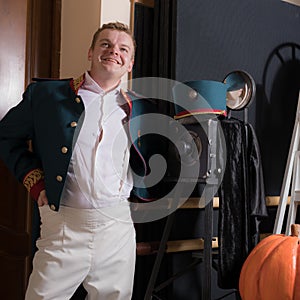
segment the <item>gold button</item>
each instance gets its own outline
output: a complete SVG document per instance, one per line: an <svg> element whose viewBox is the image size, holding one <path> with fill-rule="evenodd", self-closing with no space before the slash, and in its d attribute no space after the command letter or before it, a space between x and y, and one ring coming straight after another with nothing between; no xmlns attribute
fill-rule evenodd
<svg viewBox="0 0 300 300"><path fill-rule="evenodd" d="M81 99L78 97L76 97L75 100L78 104L79 103L81 102Z"/></svg>
<svg viewBox="0 0 300 300"><path fill-rule="evenodd" d="M56 180L60 182L63 180L62 176L58 175L57 177L56 175Z"/></svg>
<svg viewBox="0 0 300 300"><path fill-rule="evenodd" d="M77 122L73 121L73 123L72 121L70 125L72 126L70 127L76 127L77 126Z"/></svg>
<svg viewBox="0 0 300 300"><path fill-rule="evenodd" d="M197 96L198 95L196 91L194 90L193 90L189 92L189 97L193 99L195 99Z"/></svg>
<svg viewBox="0 0 300 300"><path fill-rule="evenodd" d="M61 150L62 153L65 154L68 152L68 148L66 147L62 147Z"/></svg>
<svg viewBox="0 0 300 300"><path fill-rule="evenodd" d="M56 210L56 209L55 205L51 204L53 205L50 205L50 209L54 211Z"/></svg>

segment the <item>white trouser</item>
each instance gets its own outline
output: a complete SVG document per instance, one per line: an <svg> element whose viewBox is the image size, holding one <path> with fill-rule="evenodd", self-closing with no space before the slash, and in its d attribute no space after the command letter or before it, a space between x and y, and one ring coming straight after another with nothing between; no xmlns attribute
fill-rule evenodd
<svg viewBox="0 0 300 300"><path fill-rule="evenodd" d="M59 212L51 211L48 205L40 208L41 220L41 237L37 242L38 250L34 256L32 273L30 277L25 300L69 300L81 282L89 294L86 299L95 300L130 300L132 292L134 275L136 248L134 227L130 215L130 209L127 202L113 207L101 209L78 209L61 206Z"/></svg>

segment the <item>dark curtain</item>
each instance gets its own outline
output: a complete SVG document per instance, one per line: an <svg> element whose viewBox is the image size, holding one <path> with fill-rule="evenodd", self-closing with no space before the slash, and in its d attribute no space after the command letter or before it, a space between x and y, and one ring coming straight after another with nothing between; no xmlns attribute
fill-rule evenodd
<svg viewBox="0 0 300 300"><path fill-rule="evenodd" d="M146 90L149 86L145 87L135 84L135 79L149 77L158 77L171 79L173 76L173 67L172 58L175 54L171 47L174 40L174 28L173 23L174 1L170 0L156 0L153 8L145 6L141 4L135 4L134 27L134 33L137 45L135 56L135 62L132 73L133 82L132 89L139 94L145 94L143 88ZM151 273L155 258L155 255L137 256L134 291L132 300L139 300L144 298L145 293ZM136 224L137 242L160 241L165 222L165 219L143 224ZM172 110L172 104L168 101L164 101L161 99L156 99L159 113L170 115ZM158 284L168 276L170 266L168 259L164 259L161 266L157 281ZM168 299L168 289L164 289L161 294L164 298ZM171 91L167 91L171 96ZM162 89L167 87L161 87Z"/></svg>

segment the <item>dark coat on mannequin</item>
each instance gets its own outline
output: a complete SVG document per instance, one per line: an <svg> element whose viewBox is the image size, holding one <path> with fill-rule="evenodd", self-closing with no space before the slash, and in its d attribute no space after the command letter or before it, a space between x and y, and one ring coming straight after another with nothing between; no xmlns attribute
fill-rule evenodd
<svg viewBox="0 0 300 300"><path fill-rule="evenodd" d="M264 182L260 154L259 145L253 128L251 125L236 119L232 118L222 120L221 123L226 142L227 158L226 168L222 182L219 189L219 197L220 201L218 231L219 239L219 260L218 283L221 288L237 288L241 268L245 260L252 249L259 241L259 224L262 218L267 217L267 210L265 200Z"/></svg>

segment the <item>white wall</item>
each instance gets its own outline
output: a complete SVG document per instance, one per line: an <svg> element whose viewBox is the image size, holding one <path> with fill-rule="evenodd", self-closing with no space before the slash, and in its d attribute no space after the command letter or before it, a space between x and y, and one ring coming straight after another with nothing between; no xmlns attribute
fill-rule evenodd
<svg viewBox="0 0 300 300"><path fill-rule="evenodd" d="M101 3L101 25L112 21L117 21L125 23L129 25L130 19L130 0L102 0Z"/></svg>
<svg viewBox="0 0 300 300"><path fill-rule="evenodd" d="M300 6L300 0L282 0L282 1L290 3L295 5Z"/></svg>
<svg viewBox="0 0 300 300"><path fill-rule="evenodd" d="M60 78L77 77L87 70L89 67L89 63L87 57L88 51L92 38L93 33L98 29L100 21L101 0L62 0L62 11L61 34L61 49Z"/></svg>
<svg viewBox="0 0 300 300"><path fill-rule="evenodd" d="M130 0L62 0L62 11L61 34L61 47L60 70L60 77L62 78L77 77L89 69L90 64L87 58L88 51L94 32L104 23L114 21L118 21L129 24L130 20Z"/></svg>

